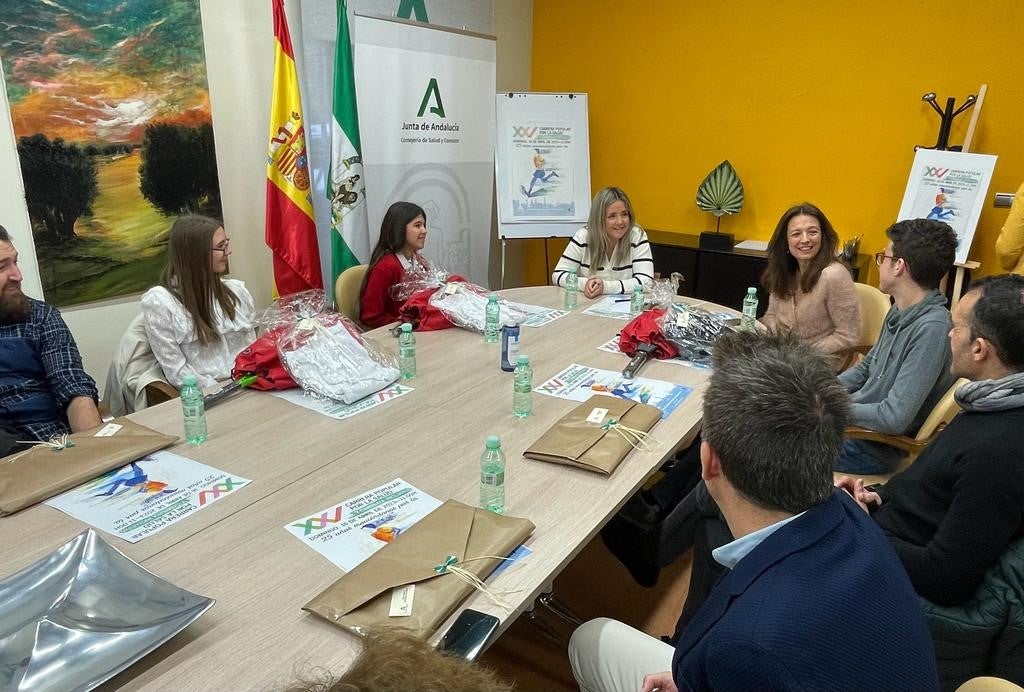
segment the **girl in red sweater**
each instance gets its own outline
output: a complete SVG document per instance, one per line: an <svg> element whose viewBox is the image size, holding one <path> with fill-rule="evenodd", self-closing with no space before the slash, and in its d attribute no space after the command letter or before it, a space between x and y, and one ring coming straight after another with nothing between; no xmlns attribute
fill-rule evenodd
<svg viewBox="0 0 1024 692"><path fill-rule="evenodd" d="M401 281L406 271L416 265L428 267L428 262L418 252L424 248L427 233L425 211L415 203L400 201L392 204L383 218L379 240L372 253L368 268L360 292L360 321L366 326L372 328L385 325L397 320L401 303L392 299L390 291L393 286Z"/></svg>

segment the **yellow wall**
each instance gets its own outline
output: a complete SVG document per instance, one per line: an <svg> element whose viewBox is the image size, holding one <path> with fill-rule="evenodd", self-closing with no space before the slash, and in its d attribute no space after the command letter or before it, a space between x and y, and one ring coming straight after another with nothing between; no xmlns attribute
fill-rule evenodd
<svg viewBox="0 0 1024 692"><path fill-rule="evenodd" d="M592 184L595 191L604 185L621 185L631 197L640 223L648 228L694 233L713 227L714 217L695 208L695 191L702 178L723 159L730 159L746 189L746 204L738 216L723 218L722 229L741 239L767 239L783 209L805 199L822 207L844 239L863 233L862 252L873 252L884 246L884 230L898 213L916 144L934 145L938 132L939 116L919 97L935 90L941 106L948 95L961 100L985 82L989 88L971 151L999 154L996 172L969 256L982 262L981 274L1000 271L992 247L1008 210L991 208L991 192L1015 190L1024 177L1024 3L1014 0L967 3L949 0L863 0L854 3L835 0L734 0L730 2L655 0L534 0L532 90L589 92ZM543 253L533 251L527 272L529 282L543 282ZM950 143L961 144L972 111L959 115Z"/></svg>

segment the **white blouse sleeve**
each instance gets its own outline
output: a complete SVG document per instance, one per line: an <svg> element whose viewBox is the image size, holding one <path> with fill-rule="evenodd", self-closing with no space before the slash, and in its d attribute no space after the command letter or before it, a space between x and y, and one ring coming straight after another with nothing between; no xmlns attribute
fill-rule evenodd
<svg viewBox="0 0 1024 692"><path fill-rule="evenodd" d="M181 346L187 336L183 332L186 326L191 329L191 321L185 313L183 307L164 287L155 287L144 294L141 301L143 320L147 336L154 355L160 364L167 381L176 388L180 389L184 377L189 374L196 375L201 386L208 386L214 383L213 379L199 375L188 363Z"/></svg>

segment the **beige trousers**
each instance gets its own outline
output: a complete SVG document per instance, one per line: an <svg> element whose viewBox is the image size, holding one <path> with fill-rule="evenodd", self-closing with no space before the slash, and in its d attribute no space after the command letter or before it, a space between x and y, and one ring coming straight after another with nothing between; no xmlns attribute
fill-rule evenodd
<svg viewBox="0 0 1024 692"><path fill-rule="evenodd" d="M674 650L672 646L618 621L605 618L598 618L585 623L572 634L569 646L569 656L574 675L582 692L639 692L644 676L650 673L670 671Z"/></svg>

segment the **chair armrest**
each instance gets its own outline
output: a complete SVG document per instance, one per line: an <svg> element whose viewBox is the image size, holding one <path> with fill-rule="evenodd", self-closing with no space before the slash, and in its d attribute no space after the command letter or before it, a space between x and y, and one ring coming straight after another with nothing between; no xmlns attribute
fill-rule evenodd
<svg viewBox="0 0 1024 692"><path fill-rule="evenodd" d="M848 426L845 432L848 439L858 439L882 443L899 449L913 455L920 453L930 440L922 441L903 435L896 435L884 433L859 426Z"/></svg>
<svg viewBox="0 0 1024 692"><path fill-rule="evenodd" d="M847 439L860 439L878 442L901 449L915 458L926 447L944 430L948 423L940 423L928 438L921 440L902 435L895 435L883 433L859 426L848 426L845 431Z"/></svg>

